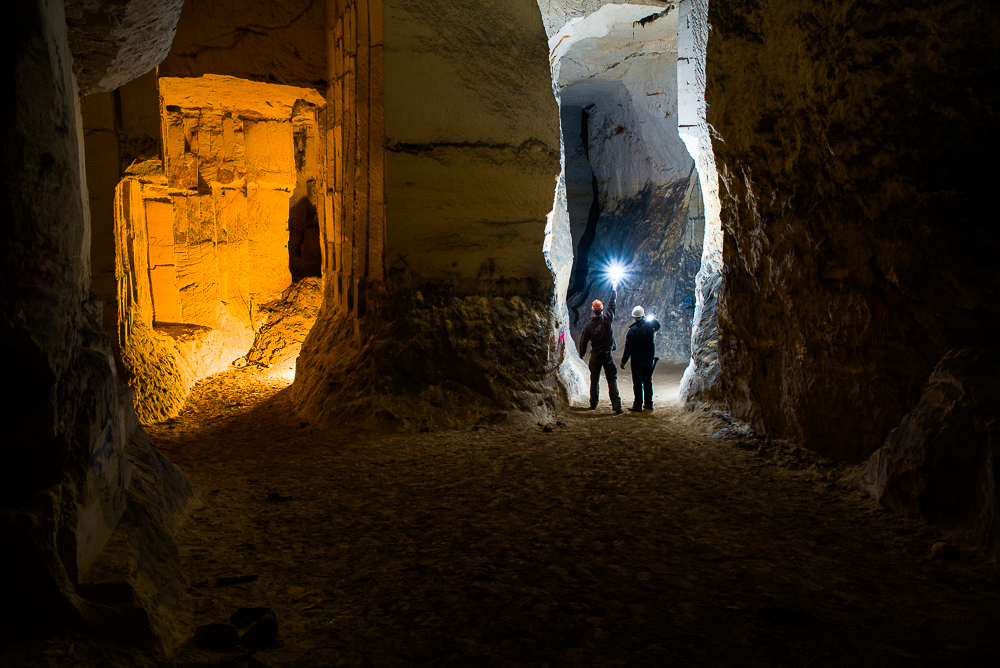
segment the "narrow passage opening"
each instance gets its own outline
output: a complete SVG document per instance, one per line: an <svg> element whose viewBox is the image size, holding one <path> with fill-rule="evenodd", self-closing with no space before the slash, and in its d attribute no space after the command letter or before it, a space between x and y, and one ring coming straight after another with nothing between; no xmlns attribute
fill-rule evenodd
<svg viewBox="0 0 1000 668"><path fill-rule="evenodd" d="M698 170L678 132L678 14L675 9L657 10L648 6L610 4L581 19L575 19L549 38L554 87L560 104L564 170L550 229L549 260L557 278L557 311L566 319L565 330L575 347L596 298L606 302L611 292L610 265L619 263L626 270L619 292L614 339L622 348L634 305L656 315L662 327L656 337L657 370L676 378L691 357L691 338L696 299L696 276L700 268L705 227L704 207ZM572 348L565 357L579 374L587 375ZM626 396L630 382L627 369L618 386ZM675 399L678 389L672 386L661 399ZM571 382L570 401L582 402L585 397L573 393Z"/></svg>

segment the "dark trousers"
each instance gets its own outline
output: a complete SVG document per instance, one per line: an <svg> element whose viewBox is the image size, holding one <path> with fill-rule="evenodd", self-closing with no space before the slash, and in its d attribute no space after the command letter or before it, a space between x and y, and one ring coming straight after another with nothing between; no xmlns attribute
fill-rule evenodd
<svg viewBox="0 0 1000 668"><path fill-rule="evenodd" d="M603 369L607 380L610 400L613 408L621 409L621 402L617 386L617 371L612 354L608 352L591 352L588 366L590 370L591 379L590 390L590 399L591 407L595 407L599 400L599 383L601 370Z"/></svg>
<svg viewBox="0 0 1000 668"><path fill-rule="evenodd" d="M650 409L653 407L652 375L654 361L651 359L641 359L632 357L630 364L633 384L634 398L633 408L638 408L642 407Z"/></svg>

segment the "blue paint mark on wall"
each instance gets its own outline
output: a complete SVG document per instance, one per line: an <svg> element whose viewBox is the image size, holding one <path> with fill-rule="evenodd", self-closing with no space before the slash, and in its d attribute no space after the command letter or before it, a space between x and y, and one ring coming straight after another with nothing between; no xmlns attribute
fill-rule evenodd
<svg viewBox="0 0 1000 668"><path fill-rule="evenodd" d="M114 451L113 444L113 430L112 425L109 421L101 435L92 443L90 458L90 466L97 471L98 474L103 474L105 464L109 461Z"/></svg>

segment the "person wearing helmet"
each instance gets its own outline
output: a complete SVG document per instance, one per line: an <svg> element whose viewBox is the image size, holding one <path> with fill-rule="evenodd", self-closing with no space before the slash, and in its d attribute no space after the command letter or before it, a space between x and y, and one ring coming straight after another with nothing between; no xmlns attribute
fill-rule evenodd
<svg viewBox="0 0 1000 668"><path fill-rule="evenodd" d="M643 307L637 305L632 312L634 322L629 326L621 366L622 370L631 357L631 368L634 396L633 406L628 409L634 412L641 412L644 408L653 410L652 376L655 354L654 333L660 329L660 324L654 315L646 316Z"/></svg>
<svg viewBox="0 0 1000 668"><path fill-rule="evenodd" d="M591 348L589 366L591 378L590 391L590 410L596 409L599 399L599 382L602 368L606 377L612 409L616 413L622 413L621 402L617 386L617 372L612 353L616 347L612 327L616 304L616 287L614 285L606 308L600 300L594 300L592 304L593 316L584 327L580 340L580 357L585 358L588 344Z"/></svg>

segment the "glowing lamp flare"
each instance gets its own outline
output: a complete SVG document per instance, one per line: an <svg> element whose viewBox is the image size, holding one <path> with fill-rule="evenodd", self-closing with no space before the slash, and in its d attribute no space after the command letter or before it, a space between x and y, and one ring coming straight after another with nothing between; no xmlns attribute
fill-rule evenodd
<svg viewBox="0 0 1000 668"><path fill-rule="evenodd" d="M622 281L626 274L626 267L620 262L614 261L609 264L606 272L608 277L612 283L613 286L616 290L618 286Z"/></svg>

